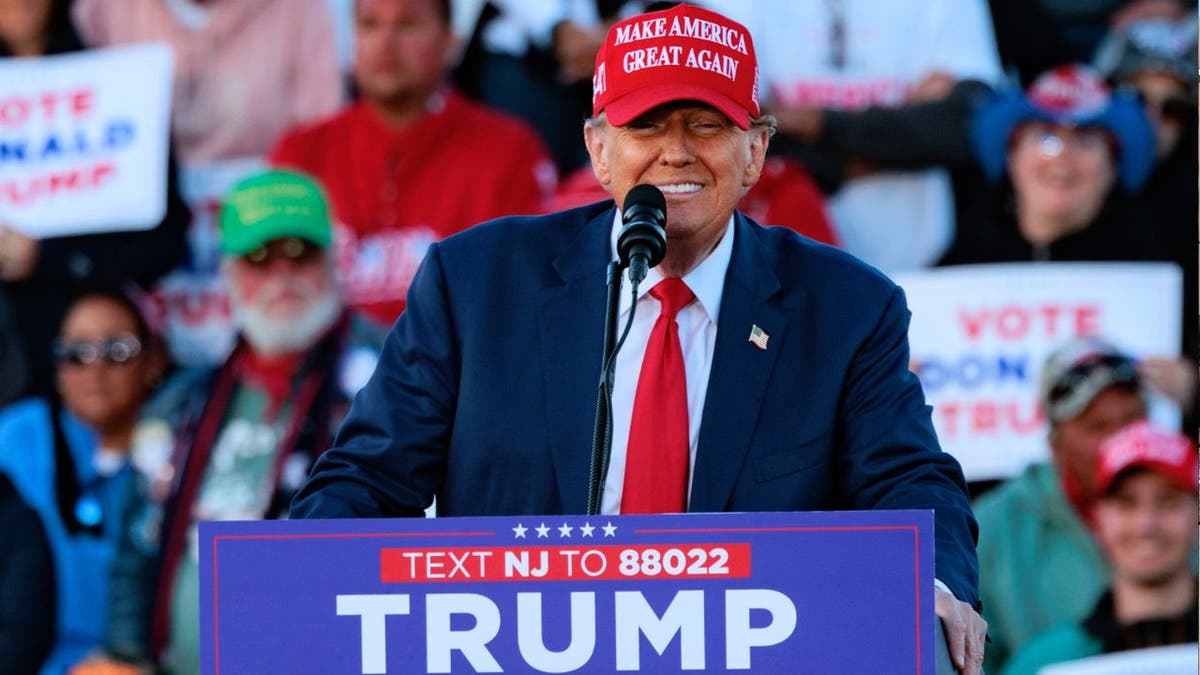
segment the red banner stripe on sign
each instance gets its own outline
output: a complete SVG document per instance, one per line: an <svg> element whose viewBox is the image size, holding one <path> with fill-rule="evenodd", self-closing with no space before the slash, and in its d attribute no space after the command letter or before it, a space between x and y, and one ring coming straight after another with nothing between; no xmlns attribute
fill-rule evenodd
<svg viewBox="0 0 1200 675"><path fill-rule="evenodd" d="M439 548L381 548L381 579L383 583L607 580L749 578L751 573L751 553L749 543L724 543L716 544L480 547Z"/></svg>

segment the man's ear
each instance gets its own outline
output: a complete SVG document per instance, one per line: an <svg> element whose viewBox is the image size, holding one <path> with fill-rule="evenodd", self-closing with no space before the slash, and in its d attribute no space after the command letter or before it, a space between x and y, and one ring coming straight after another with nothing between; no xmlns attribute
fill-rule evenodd
<svg viewBox="0 0 1200 675"><path fill-rule="evenodd" d="M605 152L607 148L607 131L602 123L584 123L584 140L591 162L593 172L597 180L606 190L610 188L611 180Z"/></svg>
<svg viewBox="0 0 1200 675"><path fill-rule="evenodd" d="M761 176L769 143L770 133L766 128L752 128L748 133L750 137L749 142L750 159L743 180L742 186L748 190L754 186Z"/></svg>

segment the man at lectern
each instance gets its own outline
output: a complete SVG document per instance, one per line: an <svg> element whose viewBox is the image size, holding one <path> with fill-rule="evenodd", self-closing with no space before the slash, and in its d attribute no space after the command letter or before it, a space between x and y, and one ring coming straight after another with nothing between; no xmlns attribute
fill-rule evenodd
<svg viewBox="0 0 1200 675"><path fill-rule="evenodd" d="M436 498L438 515L584 514L589 503L589 448L605 331L606 266L624 246L622 214L661 207L636 197L657 187L665 198L665 255L639 285L633 320L614 364L611 459L598 503L603 513L622 513L933 508L936 512L937 611L946 624L953 657L966 673L979 673L986 624L977 614L976 528L959 465L940 449L918 379L908 370L908 312L902 291L885 276L841 251L808 240L785 228L763 228L735 210L735 204L759 177L775 120L759 113L753 42L743 26L706 10L684 5L616 23L597 56L591 117L583 132L595 174L615 200L541 217L512 217L486 223L431 246L409 292L407 307L386 341L377 371L357 397L339 434L293 502L292 517L326 518L419 515ZM623 290L616 323L624 328L634 302Z"/></svg>

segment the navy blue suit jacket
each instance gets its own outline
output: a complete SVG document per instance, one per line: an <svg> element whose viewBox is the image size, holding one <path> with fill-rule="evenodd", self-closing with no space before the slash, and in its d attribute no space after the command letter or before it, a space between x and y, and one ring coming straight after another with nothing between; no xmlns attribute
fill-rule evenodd
<svg viewBox="0 0 1200 675"><path fill-rule="evenodd" d="M609 202L546 216L507 218L479 225L431 247L410 289L407 308L390 333L373 377L356 398L332 448L322 456L292 506L293 517L356 517L418 515L436 497L441 516L585 513L595 398L600 367L613 205ZM884 276L841 251L812 242L785 228L763 228L738 213L696 457L689 510L698 512L935 508L937 575L964 602L977 600L976 529L959 464L940 450L919 382L908 370L908 312L902 291ZM770 335L765 351L747 340L754 324Z"/></svg>

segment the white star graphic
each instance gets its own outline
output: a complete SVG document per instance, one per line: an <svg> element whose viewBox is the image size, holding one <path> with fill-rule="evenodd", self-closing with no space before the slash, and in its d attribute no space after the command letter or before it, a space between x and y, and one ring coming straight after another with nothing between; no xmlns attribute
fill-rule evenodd
<svg viewBox="0 0 1200 675"><path fill-rule="evenodd" d="M610 520L610 522L600 528L604 531L604 537L615 537L615 532L617 527L612 525Z"/></svg>
<svg viewBox="0 0 1200 675"><path fill-rule="evenodd" d="M568 525L564 522L562 526L558 528L560 534L560 538L569 538L573 529L572 527Z"/></svg>
<svg viewBox="0 0 1200 675"><path fill-rule="evenodd" d="M592 537L595 527L590 525L590 523L585 522L585 525L579 528L581 532L581 536L586 537Z"/></svg>
<svg viewBox="0 0 1200 675"><path fill-rule="evenodd" d="M544 522L534 529L536 530L538 538L548 538L549 527L545 526Z"/></svg>
<svg viewBox="0 0 1200 675"><path fill-rule="evenodd" d="M514 538L525 538L525 535L528 528L524 527L520 522L516 527L512 528L514 532Z"/></svg>

